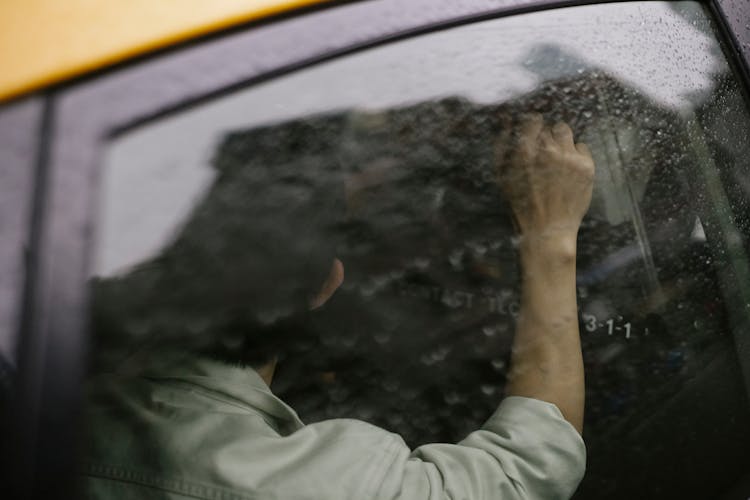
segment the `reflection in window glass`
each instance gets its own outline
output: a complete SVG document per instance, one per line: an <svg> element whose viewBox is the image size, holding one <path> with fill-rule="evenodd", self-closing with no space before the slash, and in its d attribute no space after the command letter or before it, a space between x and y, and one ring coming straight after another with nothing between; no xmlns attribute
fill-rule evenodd
<svg viewBox="0 0 750 500"><path fill-rule="evenodd" d="M411 447L430 442L455 442L481 426L501 401L519 303L519 273L511 215L496 186L493 145L503 129L530 112L540 112L549 124L564 120L592 151L597 167L592 204L579 233L577 291L586 376L585 440L588 448L587 473L575 498L713 498L728 494L750 466L750 414L737 346L743 346L749 293L746 245L750 232L749 113L708 18L697 2L641 2L560 9L482 22L394 43L312 67L132 130L112 141L104 160L99 241L95 270L92 375L121 370L138 375L144 354L175 349L216 357L241 350L249 363L277 353L281 358L271 388L308 423L342 416L361 419L400 434ZM313 298L334 256L345 264L344 284L324 307L288 322L289 311ZM262 341L243 332L264 331Z"/></svg>

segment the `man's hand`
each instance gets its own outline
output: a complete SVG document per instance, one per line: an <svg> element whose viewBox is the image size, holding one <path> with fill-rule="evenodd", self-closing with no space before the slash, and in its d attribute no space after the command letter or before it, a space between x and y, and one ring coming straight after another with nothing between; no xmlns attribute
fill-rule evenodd
<svg viewBox="0 0 750 500"><path fill-rule="evenodd" d="M516 141L512 141L512 133L506 129L496 145L498 183L510 204L522 239L527 241L544 239L574 245L580 223L590 204L594 173L594 162L586 144L575 144L572 131L567 124L559 123L551 127L546 127L540 114L526 116L520 125Z"/></svg>
<svg viewBox="0 0 750 500"><path fill-rule="evenodd" d="M574 143L572 131L565 123L546 128L541 115L532 115L523 121L515 144L510 141L511 135L507 129L497 143L498 181L512 208L521 237L522 289L521 307L514 342L506 394L534 398L555 404L564 416L578 431L582 432L584 404L584 374L578 327L575 288L576 279L575 262L577 233L582 219L590 204L594 172L594 163L586 145Z"/></svg>

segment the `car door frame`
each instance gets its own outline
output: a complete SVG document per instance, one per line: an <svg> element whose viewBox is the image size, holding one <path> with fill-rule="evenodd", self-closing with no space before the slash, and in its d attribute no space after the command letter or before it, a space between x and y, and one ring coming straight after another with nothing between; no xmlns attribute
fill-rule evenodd
<svg viewBox="0 0 750 500"><path fill-rule="evenodd" d="M554 8L607 2L558 0L470 0L437 2L430 0L373 0L354 2L338 2L252 24L191 42L67 83L0 108L0 125L26 104L28 117L12 119L28 129L21 152L8 164L15 173L31 172L25 194L9 194L28 207L20 219L29 221L22 239L25 251L11 255L26 272L10 307L21 343L18 356L19 374L13 437L6 471L17 495L27 498L74 497L81 385L86 358L89 290L87 285L95 222L99 167L106 141L137 125L192 105L323 61L393 41L477 21ZM714 15L747 92L750 84L750 32L741 20L750 18L750 5L730 0L704 1ZM750 359L750 344L738 345L740 359ZM750 388L750 367L744 365L746 386Z"/></svg>

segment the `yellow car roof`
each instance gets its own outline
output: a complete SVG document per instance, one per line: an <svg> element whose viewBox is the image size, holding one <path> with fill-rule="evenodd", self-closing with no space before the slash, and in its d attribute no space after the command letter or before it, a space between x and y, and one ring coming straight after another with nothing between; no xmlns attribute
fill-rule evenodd
<svg viewBox="0 0 750 500"><path fill-rule="evenodd" d="M0 0L0 102L79 75L199 36L308 5L322 3L327 0L122 0L117 2L109 0Z"/></svg>

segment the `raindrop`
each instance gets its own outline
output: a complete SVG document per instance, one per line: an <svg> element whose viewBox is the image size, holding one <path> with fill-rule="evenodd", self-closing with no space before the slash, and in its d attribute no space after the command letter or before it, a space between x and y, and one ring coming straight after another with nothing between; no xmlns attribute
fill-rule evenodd
<svg viewBox="0 0 750 500"><path fill-rule="evenodd" d="M374 335L374 339L377 343L382 345L388 343L391 337L389 334L385 333L378 333Z"/></svg>
<svg viewBox="0 0 750 500"><path fill-rule="evenodd" d="M360 294L364 297L371 297L375 292L377 288L374 283L370 282L368 283L360 286Z"/></svg>
<svg viewBox="0 0 750 500"><path fill-rule="evenodd" d="M420 362L426 366L430 366L434 364L435 362L432 358L431 356L425 354L420 357Z"/></svg>
<svg viewBox="0 0 750 500"><path fill-rule="evenodd" d="M445 402L449 405L455 405L466 402L466 396L454 391L452 391L445 394L444 398Z"/></svg>
<svg viewBox="0 0 750 500"><path fill-rule="evenodd" d="M400 395L402 399L407 400L412 400L416 398L418 394L417 390L413 388L406 388L401 391Z"/></svg>
<svg viewBox="0 0 750 500"><path fill-rule="evenodd" d="M393 413L388 416L388 421L389 425L395 427L403 423L404 419L403 415L402 415L398 413Z"/></svg>
<svg viewBox="0 0 750 500"><path fill-rule="evenodd" d="M487 251L487 247L486 246L479 243L473 242L467 242L466 245L471 249L474 254L480 256L484 255Z"/></svg>
<svg viewBox="0 0 750 500"><path fill-rule="evenodd" d="M414 259L413 263L415 267L419 270L424 270L428 267L430 262L428 258L423 258L422 257Z"/></svg>
<svg viewBox="0 0 750 500"><path fill-rule="evenodd" d="M449 261L452 267L457 270L461 268L461 263L463 256L463 251L459 250L455 250L457 251L452 252L449 257Z"/></svg>
<svg viewBox="0 0 750 500"><path fill-rule="evenodd" d="M389 282L390 279L388 275L379 275L373 277L373 282L376 288L380 289Z"/></svg>
<svg viewBox="0 0 750 500"><path fill-rule="evenodd" d="M484 384L480 386L480 389L482 393L488 396L490 396L494 394L496 390L496 386L489 384Z"/></svg>
<svg viewBox="0 0 750 500"><path fill-rule="evenodd" d="M436 362L445 360L450 351L450 347L441 347L431 353L431 358Z"/></svg>
<svg viewBox="0 0 750 500"><path fill-rule="evenodd" d="M333 402L340 403L348 399L349 395L349 391L341 387L335 387L329 391L330 397Z"/></svg>
<svg viewBox="0 0 750 500"><path fill-rule="evenodd" d="M500 371L504 369L506 364L504 360L499 359L495 359L491 361L492 368L493 367L496 371Z"/></svg>
<svg viewBox="0 0 750 500"><path fill-rule="evenodd" d="M386 379L383 383L382 385L384 390L388 392L396 392L399 388L400 384L398 380L396 379Z"/></svg>

